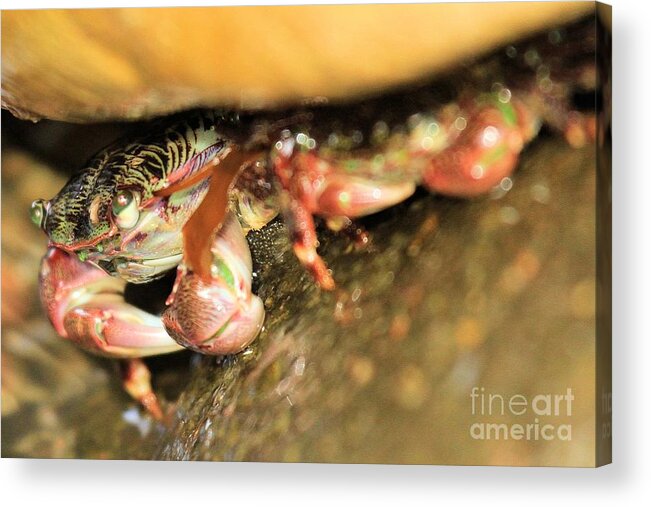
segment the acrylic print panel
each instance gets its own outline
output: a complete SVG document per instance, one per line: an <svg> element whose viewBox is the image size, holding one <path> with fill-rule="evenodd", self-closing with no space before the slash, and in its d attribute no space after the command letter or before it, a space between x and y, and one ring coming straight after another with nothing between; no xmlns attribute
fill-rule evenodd
<svg viewBox="0 0 651 507"><path fill-rule="evenodd" d="M594 466L610 462L610 9L590 2L510 3L4 11L2 16L3 172L2 456L118 459L565 466Z"/></svg>

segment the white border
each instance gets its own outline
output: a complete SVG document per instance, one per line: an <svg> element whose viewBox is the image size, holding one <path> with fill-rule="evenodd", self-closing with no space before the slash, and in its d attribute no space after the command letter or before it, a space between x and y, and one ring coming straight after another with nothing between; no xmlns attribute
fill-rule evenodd
<svg viewBox="0 0 651 507"><path fill-rule="evenodd" d="M647 505L651 496L650 449L651 419L651 340L650 317L651 257L649 248L651 188L649 105L651 94L649 60L651 33L644 1L612 0L614 7L614 205L613 226L614 270L613 274L614 362L614 464L601 469L526 469L481 467L405 466L353 466L214 463L106 462L43 460L1 460L0 465L0 502L5 505L69 505L117 506L142 504L183 506L216 505L232 507L255 502L264 505L331 505L335 502L388 505L409 505L416 502L445 506L473 504L481 507L517 505L537 506L572 505ZM2 0L1 8L135 6L123 1L50 2L22 0ZM182 1L138 1L138 6L176 6ZM192 5L232 4L237 2L194 1ZM249 4L302 3L288 0L281 2L254 1Z"/></svg>

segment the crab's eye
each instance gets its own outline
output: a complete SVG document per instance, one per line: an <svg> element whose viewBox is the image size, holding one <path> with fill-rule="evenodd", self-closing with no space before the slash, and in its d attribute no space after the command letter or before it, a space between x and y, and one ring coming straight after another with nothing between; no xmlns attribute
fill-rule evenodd
<svg viewBox="0 0 651 507"><path fill-rule="evenodd" d="M30 210L30 217L32 222L40 228L43 228L44 226L46 214L46 205L44 200L40 199L33 201Z"/></svg>
<svg viewBox="0 0 651 507"><path fill-rule="evenodd" d="M123 189L117 193L112 202L112 212L117 226L121 229L129 229L135 226L138 221L140 213L138 208L140 199L140 194L128 189Z"/></svg>

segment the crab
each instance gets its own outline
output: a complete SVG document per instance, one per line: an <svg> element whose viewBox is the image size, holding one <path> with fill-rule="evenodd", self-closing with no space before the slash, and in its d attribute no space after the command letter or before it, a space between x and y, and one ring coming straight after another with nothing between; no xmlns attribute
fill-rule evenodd
<svg viewBox="0 0 651 507"><path fill-rule="evenodd" d="M418 185L441 195L471 198L487 193L513 175L521 151L536 135L544 122L562 133L575 146L596 139L596 117L575 110L571 99L577 90L594 88L594 65L578 65L571 75L554 76L541 51L534 56L513 48L505 53L512 66L529 67L531 78L496 76L490 61L478 66L471 84L462 78L451 93L431 85L363 101L353 106L313 104L275 113L200 110L157 121L143 135L119 140L98 153L50 200L35 200L31 208L32 220L48 234L49 246L40 268L40 296L47 314L58 334L91 352L122 359L125 389L159 419L163 414L150 382L150 375L141 358L187 348L203 354L222 355L241 352L258 336L264 321L264 304L251 290L252 262L245 236L248 230L262 227L280 214L287 225L296 256L324 291L335 289L335 278L317 251L318 242L313 216L321 217L335 231L349 226L352 219L372 214L409 198ZM176 269L176 279L161 316L152 315L124 299L126 284L143 284L166 274Z"/></svg>

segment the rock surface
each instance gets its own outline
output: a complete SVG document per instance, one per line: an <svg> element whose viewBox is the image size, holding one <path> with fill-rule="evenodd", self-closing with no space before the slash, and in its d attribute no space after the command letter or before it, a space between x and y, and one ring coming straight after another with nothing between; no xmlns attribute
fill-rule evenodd
<svg viewBox="0 0 651 507"><path fill-rule="evenodd" d="M595 10L592 2L571 2L471 4L453 3L399 5L271 6L205 8L20 10L2 12L2 105L21 117L93 123L110 119L135 120L198 107L268 108L317 98L346 99L425 78L466 58L473 57L554 24L563 24Z"/></svg>

